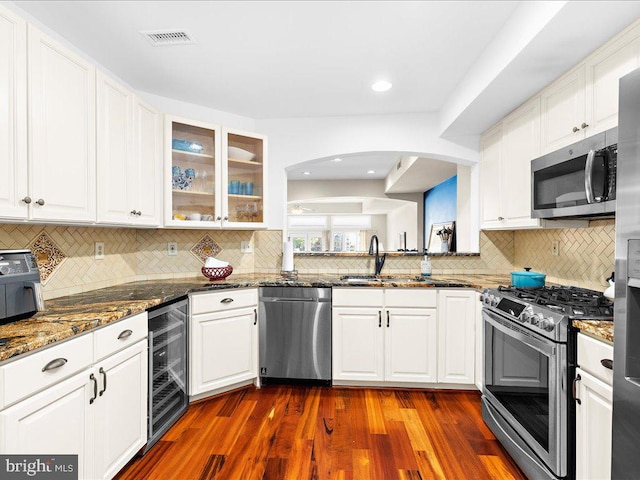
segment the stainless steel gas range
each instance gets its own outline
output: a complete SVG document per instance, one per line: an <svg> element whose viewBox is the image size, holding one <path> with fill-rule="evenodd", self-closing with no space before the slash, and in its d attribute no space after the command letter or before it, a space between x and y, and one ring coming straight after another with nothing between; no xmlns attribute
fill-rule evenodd
<svg viewBox="0 0 640 480"><path fill-rule="evenodd" d="M588 319L613 320L613 304L599 292L573 287L551 287L529 288L501 287L485 290L481 296L484 334L484 354L482 409L483 419L525 473L532 478L575 478L575 415L574 402L570 392L575 375L576 359L576 330L570 326L572 319Z"/></svg>

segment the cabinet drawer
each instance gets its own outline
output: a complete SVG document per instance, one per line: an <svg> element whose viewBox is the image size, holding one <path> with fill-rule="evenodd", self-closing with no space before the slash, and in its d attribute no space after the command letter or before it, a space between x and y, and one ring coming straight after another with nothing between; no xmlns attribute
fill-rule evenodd
<svg viewBox="0 0 640 480"><path fill-rule="evenodd" d="M146 311L126 318L98 330L94 332L94 356L96 361L106 357L124 348L134 344L138 341L148 336L148 316Z"/></svg>
<svg viewBox="0 0 640 480"><path fill-rule="evenodd" d="M62 380L77 372L90 366L93 360L93 346L91 334L85 334L15 361L0 367L0 396L4 391L4 397L0 401L0 409Z"/></svg>
<svg viewBox="0 0 640 480"><path fill-rule="evenodd" d="M437 290L434 288L395 288L385 289L385 307L407 307L411 308L430 307L436 307L437 303Z"/></svg>
<svg viewBox="0 0 640 480"><path fill-rule="evenodd" d="M211 293L200 293L191 295L191 314L198 314L228 310L258 305L258 294L257 289L253 289L233 290L232 289Z"/></svg>
<svg viewBox="0 0 640 480"><path fill-rule="evenodd" d="M332 306L363 306L376 308L380 308L383 306L384 298L384 290L381 288L334 288L332 292Z"/></svg>
<svg viewBox="0 0 640 480"><path fill-rule="evenodd" d="M583 334L578 334L578 349L577 353L578 359L578 364L581 369L591 374L609 385L612 385L613 374L613 370L605 367L602 363L602 360L613 360L613 346Z"/></svg>

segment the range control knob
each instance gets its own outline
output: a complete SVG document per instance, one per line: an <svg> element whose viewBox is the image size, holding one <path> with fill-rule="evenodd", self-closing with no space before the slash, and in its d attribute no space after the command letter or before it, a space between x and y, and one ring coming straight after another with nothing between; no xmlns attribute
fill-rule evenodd
<svg viewBox="0 0 640 480"><path fill-rule="evenodd" d="M538 326L542 329L546 331L552 331L555 327L555 326L552 320L548 318L543 318L540 322Z"/></svg>
<svg viewBox="0 0 640 480"><path fill-rule="evenodd" d="M539 326L543 318L543 316L541 313L537 313L532 315L530 322L532 325Z"/></svg>
<svg viewBox="0 0 640 480"><path fill-rule="evenodd" d="M0 275L6 275L10 273L10 270L8 266L1 266L0 269Z"/></svg>
<svg viewBox="0 0 640 480"><path fill-rule="evenodd" d="M531 321L532 314L530 311L526 310L522 312L522 321L525 323L530 323Z"/></svg>
<svg viewBox="0 0 640 480"><path fill-rule="evenodd" d="M499 298L493 295L491 297L491 305L493 306L497 306L500 300Z"/></svg>

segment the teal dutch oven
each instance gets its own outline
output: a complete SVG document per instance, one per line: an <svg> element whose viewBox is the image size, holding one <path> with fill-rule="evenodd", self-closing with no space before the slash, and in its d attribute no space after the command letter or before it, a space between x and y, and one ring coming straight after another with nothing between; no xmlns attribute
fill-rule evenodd
<svg viewBox="0 0 640 480"><path fill-rule="evenodd" d="M538 272L532 272L530 267L525 267L525 271L511 272L511 282L512 286L517 287L541 287L545 285L545 281L546 275Z"/></svg>

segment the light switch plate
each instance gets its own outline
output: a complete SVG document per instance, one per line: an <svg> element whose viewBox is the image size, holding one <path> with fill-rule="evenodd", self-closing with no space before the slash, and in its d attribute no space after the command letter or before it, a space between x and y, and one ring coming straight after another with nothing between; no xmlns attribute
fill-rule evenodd
<svg viewBox="0 0 640 480"><path fill-rule="evenodd" d="M94 257L97 260L103 260L105 257L105 246L104 242L95 242Z"/></svg>
<svg viewBox="0 0 640 480"><path fill-rule="evenodd" d="M241 241L241 243L240 247L241 253L253 253L253 247L251 241Z"/></svg>
<svg viewBox="0 0 640 480"><path fill-rule="evenodd" d="M167 254L170 256L177 256L178 252L177 242L168 242L167 247Z"/></svg>

